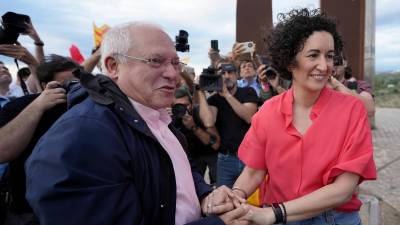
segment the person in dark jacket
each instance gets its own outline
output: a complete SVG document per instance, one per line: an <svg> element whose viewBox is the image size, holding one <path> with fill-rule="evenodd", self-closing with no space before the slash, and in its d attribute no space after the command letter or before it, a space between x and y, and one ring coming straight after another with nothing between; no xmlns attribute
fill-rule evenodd
<svg viewBox="0 0 400 225"><path fill-rule="evenodd" d="M158 27L147 23L136 22L116 26L107 32L102 43L101 63L107 76L100 75L94 76L86 74L80 78L83 88L74 88L68 94L67 100L69 109L50 129L40 140L26 164L27 184L26 198L39 218L41 225L100 224L108 225L187 224L248 224L240 219L249 209L245 206L234 208L231 200L227 200L227 190L215 191L210 194L211 188L205 183L203 178L191 165L184 151L186 144L182 134L169 125L171 119L164 108L171 105L180 68L180 62L175 50L174 44L165 32ZM202 219L201 214L214 213ZM226 199L226 204L221 204L222 199Z"/></svg>

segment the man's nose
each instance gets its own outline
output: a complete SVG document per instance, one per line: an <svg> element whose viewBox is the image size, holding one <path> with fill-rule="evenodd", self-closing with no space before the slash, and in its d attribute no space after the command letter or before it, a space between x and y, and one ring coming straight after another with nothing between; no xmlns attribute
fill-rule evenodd
<svg viewBox="0 0 400 225"><path fill-rule="evenodd" d="M163 73L163 76L170 79L177 79L178 75L179 77L180 70L178 69L170 63L167 63L163 66L165 66L165 69Z"/></svg>

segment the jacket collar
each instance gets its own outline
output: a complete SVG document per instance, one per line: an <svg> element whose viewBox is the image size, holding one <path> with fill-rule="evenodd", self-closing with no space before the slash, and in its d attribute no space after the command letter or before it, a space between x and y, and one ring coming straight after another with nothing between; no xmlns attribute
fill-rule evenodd
<svg viewBox="0 0 400 225"><path fill-rule="evenodd" d="M87 73L81 75L80 80L80 85L73 86L68 94L67 99L68 105L68 109L84 100L89 97L97 104L105 106L109 108L113 111L130 126L135 129L154 139L156 139L149 128L146 123L143 119L135 109L127 97L116 84L116 83L106 76L101 74L95 75Z"/></svg>

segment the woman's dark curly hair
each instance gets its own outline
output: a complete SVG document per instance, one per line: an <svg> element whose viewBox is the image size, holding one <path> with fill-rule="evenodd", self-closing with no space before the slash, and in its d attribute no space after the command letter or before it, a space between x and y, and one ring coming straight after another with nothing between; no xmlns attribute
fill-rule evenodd
<svg viewBox="0 0 400 225"><path fill-rule="evenodd" d="M278 16L279 23L275 27L267 38L267 50L273 67L278 70L281 76L286 79L291 80L292 78L292 73L287 69L291 65L296 65L295 58L298 52L302 51L304 44L308 37L316 31L325 31L331 34L334 40L335 52L339 52L342 48L343 44L340 36L336 29L336 22L328 17L318 9L311 10L306 8L301 9L295 9L286 14L280 13Z"/></svg>

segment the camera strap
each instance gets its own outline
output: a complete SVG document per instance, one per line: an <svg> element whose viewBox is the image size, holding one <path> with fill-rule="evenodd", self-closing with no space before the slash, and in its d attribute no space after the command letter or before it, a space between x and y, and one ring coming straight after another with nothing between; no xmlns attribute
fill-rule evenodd
<svg viewBox="0 0 400 225"><path fill-rule="evenodd" d="M22 89L25 96L30 94L29 93L29 92L26 84L24 80L23 80L21 75L17 73L18 78L20 82L20 85ZM18 70L20 69L19 67L18 60L16 59L14 59L14 61L16 65Z"/></svg>

